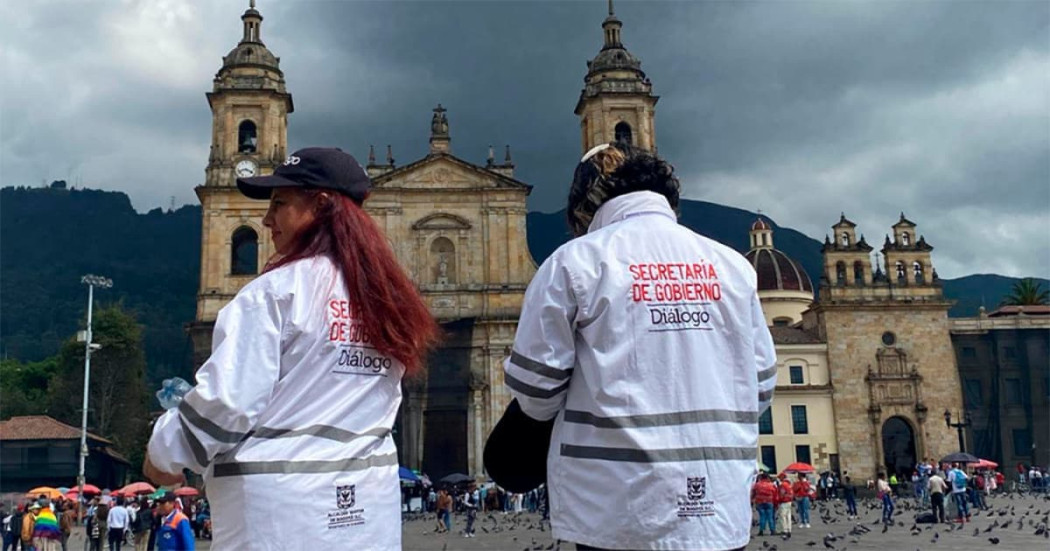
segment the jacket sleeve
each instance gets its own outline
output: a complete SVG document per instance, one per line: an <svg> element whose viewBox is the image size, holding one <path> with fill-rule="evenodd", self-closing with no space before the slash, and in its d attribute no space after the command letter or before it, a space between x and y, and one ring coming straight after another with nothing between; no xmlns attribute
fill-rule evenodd
<svg viewBox="0 0 1050 551"><path fill-rule="evenodd" d="M177 473L185 468L202 473L216 456L232 448L248 434L269 402L280 373L281 341L283 318L281 303L276 297L260 287L245 287L219 314L214 330L212 354L196 374L197 385L184 397L178 408L167 411L156 423L148 447L150 462L161 471Z"/></svg>
<svg viewBox="0 0 1050 551"><path fill-rule="evenodd" d="M543 263L530 283L526 292L511 354L504 362L505 382L513 397L517 399L523 412L533 419L544 421L552 419L563 406L575 362L575 332L578 296L572 274L559 260L556 252Z"/></svg>
<svg viewBox="0 0 1050 551"><path fill-rule="evenodd" d="M179 524L177 538L180 544L177 548L180 551L195 551L195 538L188 518L184 518Z"/></svg>
<svg viewBox="0 0 1050 551"><path fill-rule="evenodd" d="M764 412L770 407L774 392L777 376L777 371L775 347L756 292L752 298L752 315L754 354L758 383L758 410L760 414Z"/></svg>

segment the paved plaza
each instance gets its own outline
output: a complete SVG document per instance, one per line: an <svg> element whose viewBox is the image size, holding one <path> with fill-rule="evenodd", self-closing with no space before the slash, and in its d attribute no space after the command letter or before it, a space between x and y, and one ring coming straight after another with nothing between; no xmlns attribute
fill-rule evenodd
<svg viewBox="0 0 1050 551"><path fill-rule="evenodd" d="M938 549L956 551L990 550L1033 551L1050 549L1050 541L1045 534L1035 535L1041 523L1045 527L1050 509L1050 497L1000 497L990 499L990 510L979 512L966 525L918 525L914 523L915 512L912 499L899 499L895 525L884 531L879 521L881 510L873 498L859 502L860 520L846 521L843 502L818 503L812 512L812 529L796 528L788 541L779 536L754 537L747 549L756 551L863 550L894 551L933 551ZM461 533L466 521L463 515L455 516L452 534L435 534L433 516L408 516L403 526L403 546L405 550L436 551L476 550L523 551L574 551L576 546L553 541L547 524L542 522L536 513L504 514L498 512L478 514L475 538L464 538ZM69 549L78 551L83 548L82 530ZM210 551L209 541L198 541L198 551Z"/></svg>

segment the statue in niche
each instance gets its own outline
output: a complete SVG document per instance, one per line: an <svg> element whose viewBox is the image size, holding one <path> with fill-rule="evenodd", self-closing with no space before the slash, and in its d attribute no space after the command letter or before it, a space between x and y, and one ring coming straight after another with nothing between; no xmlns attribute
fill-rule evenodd
<svg viewBox="0 0 1050 551"><path fill-rule="evenodd" d="M448 267L447 254L442 253L439 257L437 283L440 285L445 285L449 284L448 271Z"/></svg>

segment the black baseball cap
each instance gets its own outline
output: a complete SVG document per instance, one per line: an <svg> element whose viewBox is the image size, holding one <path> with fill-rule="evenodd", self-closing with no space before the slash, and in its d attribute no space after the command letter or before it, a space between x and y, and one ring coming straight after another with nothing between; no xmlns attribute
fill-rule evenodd
<svg viewBox="0 0 1050 551"><path fill-rule="evenodd" d="M237 184L240 191L249 198L262 200L269 199L273 189L280 187L292 187L334 190L347 196L360 206L372 189L372 183L366 172L353 156L337 148L310 147L298 150L290 155L271 175L243 178L237 178Z"/></svg>

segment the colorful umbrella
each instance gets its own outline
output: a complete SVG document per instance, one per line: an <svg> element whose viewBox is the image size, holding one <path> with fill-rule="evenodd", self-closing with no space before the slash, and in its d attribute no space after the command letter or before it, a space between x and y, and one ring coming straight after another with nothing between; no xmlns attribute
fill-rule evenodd
<svg viewBox="0 0 1050 551"><path fill-rule="evenodd" d="M83 488L84 488L84 495L93 494L100 494L101 490L97 486L90 484L85 484ZM73 487L66 493L71 493L75 494L79 493L79 487Z"/></svg>
<svg viewBox="0 0 1050 551"><path fill-rule="evenodd" d="M191 487L183 487L175 490L174 493L176 496L185 497L189 497L196 496L200 495L199 491L195 488Z"/></svg>
<svg viewBox="0 0 1050 551"><path fill-rule="evenodd" d="M155 492L157 488L146 482L136 482L127 485L120 490L121 493L125 495L150 494Z"/></svg>
<svg viewBox="0 0 1050 551"><path fill-rule="evenodd" d="M781 472L786 473L813 473L815 469L811 465L807 463L801 462L797 462L789 465Z"/></svg>
<svg viewBox="0 0 1050 551"><path fill-rule="evenodd" d="M50 499L56 499L64 495L57 489L52 487L42 486L29 490L26 494L26 498L37 498L42 494L46 495Z"/></svg>
<svg viewBox="0 0 1050 551"><path fill-rule="evenodd" d="M399 467L399 477L401 480L413 482L420 481L420 478L411 470L405 467Z"/></svg>

